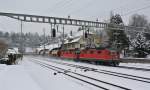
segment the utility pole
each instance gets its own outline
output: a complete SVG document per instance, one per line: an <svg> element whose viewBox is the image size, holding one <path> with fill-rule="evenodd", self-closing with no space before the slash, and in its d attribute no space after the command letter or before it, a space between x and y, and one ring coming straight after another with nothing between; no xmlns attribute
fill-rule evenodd
<svg viewBox="0 0 150 90"><path fill-rule="evenodd" d="M62 28L63 30L63 35L62 46L64 49L64 23Z"/></svg>
<svg viewBox="0 0 150 90"><path fill-rule="evenodd" d="M50 30L51 28L50 33L50 42L52 42L52 31L53 27L52 26L52 22L50 25Z"/></svg>
<svg viewBox="0 0 150 90"><path fill-rule="evenodd" d="M45 33L45 28L43 28L44 40L44 46L43 55L45 55L45 38L46 40Z"/></svg>
<svg viewBox="0 0 150 90"><path fill-rule="evenodd" d="M20 41L21 39L20 44L21 52L23 55L23 42L22 31L23 27L22 22L21 20L21 37Z"/></svg>
<svg viewBox="0 0 150 90"><path fill-rule="evenodd" d="M21 25L20 30L21 28L21 32L20 45L20 52L22 57L23 57L23 34L22 36L23 32L22 34L23 26L22 22L21 20ZM20 59L22 60L22 58Z"/></svg>

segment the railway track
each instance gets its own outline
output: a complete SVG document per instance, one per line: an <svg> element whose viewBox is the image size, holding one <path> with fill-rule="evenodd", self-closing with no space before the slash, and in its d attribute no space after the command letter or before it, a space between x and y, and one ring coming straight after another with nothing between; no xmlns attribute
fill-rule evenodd
<svg viewBox="0 0 150 90"><path fill-rule="evenodd" d="M137 70L146 71L150 71L150 69L144 68L138 68L134 67L122 66L118 66L118 68L130 69Z"/></svg>
<svg viewBox="0 0 150 90"><path fill-rule="evenodd" d="M120 58L121 62L124 63L150 63L150 60L145 58Z"/></svg>
<svg viewBox="0 0 150 90"><path fill-rule="evenodd" d="M51 61L47 59L45 59L46 61L55 63L68 66L82 69L86 72L87 71L92 71L98 73L109 75L123 78L133 80L142 82L146 83L150 83L150 78L142 77L133 75L120 73L112 71L105 70L92 68L91 67L87 67L79 65L72 64L66 63L55 61Z"/></svg>
<svg viewBox="0 0 150 90"><path fill-rule="evenodd" d="M129 69L133 70L146 71L150 71L150 69L146 68L140 68L134 67L122 66L116 66L119 68ZM140 59L134 59L136 60L142 60ZM114 67L112 66L107 66L110 67ZM126 59L124 60L128 60L128 59ZM123 60L125 59L121 59ZM129 61L130 60L131 60L130 58ZM48 58L48 57L47 56L47 58ZM56 59L57 59L57 58L56 57ZM149 61L150 61L150 60L149 59ZM133 60L133 59L132 59L132 60Z"/></svg>
<svg viewBox="0 0 150 90"><path fill-rule="evenodd" d="M107 82L97 79L96 79L92 77L87 76L74 72L73 72L69 70L58 67L45 63L41 62L42 61L32 60L32 62L33 62L40 65L40 66L45 67L52 70L57 71L59 73L61 73L65 75L78 80L86 83L101 89L106 90L111 90L102 86L100 86L101 84L102 83L110 86L114 88L114 87L116 88L113 90L117 90L116 89L118 90L117 88L121 89L122 90L131 90L131 89L121 86L117 85Z"/></svg>
<svg viewBox="0 0 150 90"><path fill-rule="evenodd" d="M123 66L116 66L119 68L129 69L133 70L146 71L150 71L150 69L146 68L139 68L135 67ZM51 58L58 59L60 58L53 57ZM50 57L47 56L46 58L48 59ZM137 60L142 60L140 59L134 59ZM112 66L107 66L110 67L114 67ZM124 60L123 58L122 60ZM126 58L125 60L127 60ZM130 60L130 59L129 58L129 60ZM149 59L149 61L150 61L150 60Z"/></svg>

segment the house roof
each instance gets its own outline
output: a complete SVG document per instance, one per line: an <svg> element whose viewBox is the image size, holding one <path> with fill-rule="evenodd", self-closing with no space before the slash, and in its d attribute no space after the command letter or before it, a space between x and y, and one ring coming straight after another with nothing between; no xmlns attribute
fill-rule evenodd
<svg viewBox="0 0 150 90"><path fill-rule="evenodd" d="M71 40L66 40L64 44L70 43L74 43L79 41L81 37L81 36L77 37L76 37Z"/></svg>
<svg viewBox="0 0 150 90"><path fill-rule="evenodd" d="M55 48L58 48L59 46L58 42L57 44L55 44L45 45L45 49L51 50ZM36 49L39 51L40 51L44 49L44 46L40 46L40 47Z"/></svg>
<svg viewBox="0 0 150 90"><path fill-rule="evenodd" d="M70 38L66 40L65 39L65 44L69 43L73 43L78 42L83 35L83 31L77 31L79 32L74 32L73 36L70 36L69 34L68 38ZM95 34L93 32L89 32L89 34ZM68 40L71 39L73 40Z"/></svg>

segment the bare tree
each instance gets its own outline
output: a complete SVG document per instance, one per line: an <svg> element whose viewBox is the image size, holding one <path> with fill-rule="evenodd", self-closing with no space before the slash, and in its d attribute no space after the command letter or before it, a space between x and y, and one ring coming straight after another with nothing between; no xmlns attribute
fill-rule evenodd
<svg viewBox="0 0 150 90"><path fill-rule="evenodd" d="M129 26L140 27L147 27L148 30L148 21L145 15L133 14L135 15L132 15L129 21ZM136 38L136 37L139 31L142 31L141 32L144 30L142 29L138 30L135 31L138 31L138 32L132 31L132 30L127 32L127 33L130 37L130 39L132 39ZM146 31L147 31L147 30L146 29Z"/></svg>
<svg viewBox="0 0 150 90"><path fill-rule="evenodd" d="M149 34L145 33L141 28L141 32L129 31L128 34L130 37L131 46L132 46L135 53L137 53L136 57L146 57L147 55L150 51L149 51L150 49L149 44L150 46L149 40L147 40L148 38L147 39L147 35L150 39ZM145 15L142 15L134 14L131 18L129 22L130 27L131 26L138 27L145 27L145 31L148 32L150 29L150 24L149 24L147 19Z"/></svg>
<svg viewBox="0 0 150 90"><path fill-rule="evenodd" d="M147 19L145 15L134 14L131 18L129 22L130 27L131 26L140 27L145 27L148 23Z"/></svg>

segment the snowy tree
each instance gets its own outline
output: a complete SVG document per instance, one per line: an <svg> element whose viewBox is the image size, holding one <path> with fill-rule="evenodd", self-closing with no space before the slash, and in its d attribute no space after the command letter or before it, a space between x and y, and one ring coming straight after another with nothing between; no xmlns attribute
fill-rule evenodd
<svg viewBox="0 0 150 90"><path fill-rule="evenodd" d="M147 54L150 53L150 42L149 44L150 40L150 34L148 33L144 33L146 32L150 32L150 25L145 15L134 14L131 18L129 22L129 26L140 27L144 27L145 32L144 30L143 34L141 31L144 29L141 29L137 32L130 30L132 31L128 32L128 34L130 37L131 46L133 47L135 53L137 53L136 57L146 57Z"/></svg>
<svg viewBox="0 0 150 90"><path fill-rule="evenodd" d="M9 46L12 47L20 47L22 41L24 47L36 47L40 45L42 43L43 44L44 39L43 35L39 35L38 33L23 33L21 37L21 33L11 32L12 33L6 32L4 32L0 31L0 37L2 37L7 39L11 42ZM46 41L45 39L46 42L44 43L48 43L49 41L49 36L46 35Z"/></svg>
<svg viewBox="0 0 150 90"><path fill-rule="evenodd" d="M142 58L148 56L146 55L150 53L150 40L147 40L144 34L143 33L139 33L136 37L136 38L131 41L132 47L133 47L135 52L136 52L136 55L134 56Z"/></svg>
<svg viewBox="0 0 150 90"><path fill-rule="evenodd" d="M123 21L120 15L118 14L115 15L111 15L109 27L108 34L110 38L109 39L109 43L111 44L109 44L111 48L113 48L119 51L120 51L125 48L129 46L128 40L129 41L124 31L123 30ZM119 29L115 29L118 28L118 24L120 26Z"/></svg>

